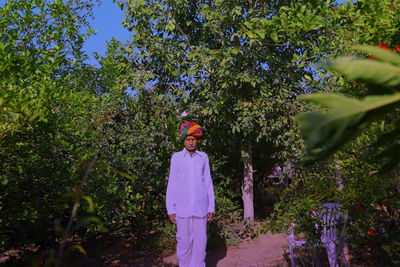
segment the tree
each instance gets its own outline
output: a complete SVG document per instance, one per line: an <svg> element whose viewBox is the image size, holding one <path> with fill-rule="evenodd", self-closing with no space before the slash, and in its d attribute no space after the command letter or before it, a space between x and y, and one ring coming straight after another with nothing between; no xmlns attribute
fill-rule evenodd
<svg viewBox="0 0 400 267"><path fill-rule="evenodd" d="M253 185L254 173L261 166L253 166L254 146L261 147L277 164L297 158L301 145L291 117L303 108L296 98L300 94L320 90L322 83L330 79L323 79L326 75L326 71L319 69L316 65L338 54L346 52L350 44L360 36L352 34L353 30L363 28L362 34L369 32L372 21L379 21L381 8L388 8L388 2L378 5L370 13L367 1L360 1L354 4L343 4L339 6L329 1L305 1L288 3L284 1L227 1L140 1L118 2L126 12L125 27L133 32L133 40L129 46L136 49L133 61L153 73L153 82L161 93L175 95L180 104L180 110L188 111L188 118L194 118L203 122L205 128L218 135L224 135L233 140L224 143L222 151L232 150L240 156L234 158L242 163L242 167L236 162L231 164L237 173L243 172L242 189L242 197L244 205L244 216L253 219ZM370 40L378 36L369 34L364 38ZM366 19L366 13L373 15L370 21ZM210 129L221 129L220 133ZM357 17L363 11L363 16Z"/></svg>
<svg viewBox="0 0 400 267"><path fill-rule="evenodd" d="M195 118L203 123L206 130L218 127L222 131L215 134L229 136L232 140L222 143L226 148L228 143L236 145L224 150L230 150L239 155L238 159L244 165L238 168L236 162L229 165L243 172L242 195L244 206L244 217L253 220L254 216L253 199L253 173L252 148L256 143L263 144L266 149L275 146L290 146L290 114L296 112L299 106L295 96L299 88L299 83L308 72L305 68L298 68L292 64L293 55L310 48L296 44L293 48L284 38L278 39L274 32L277 22L274 15L278 14L283 3L222 1L209 2L205 1L161 1L156 3L149 1L134 1L120 4L128 14L124 25L133 32L134 38L131 45L139 51L135 60L153 73L156 89L166 94L173 94L180 103L180 109L188 112L190 118ZM284 76L285 70L290 73ZM305 38L308 42L312 40Z"/></svg>
<svg viewBox="0 0 400 267"><path fill-rule="evenodd" d="M53 221L57 221L62 225L70 210L71 197L64 197L74 191L81 176L82 163L93 154L93 146L95 135L90 126L90 118L99 116L99 108L96 95L88 93L84 80L92 70L83 64L85 57L82 47L85 38L94 32L82 33L94 3L82 1L19 1L9 0L1 7L0 48L1 65L0 70L0 159L2 171L0 178L0 203L1 207L0 232L2 241L0 250L31 242L42 244L44 248L54 244L56 234L53 230Z"/></svg>

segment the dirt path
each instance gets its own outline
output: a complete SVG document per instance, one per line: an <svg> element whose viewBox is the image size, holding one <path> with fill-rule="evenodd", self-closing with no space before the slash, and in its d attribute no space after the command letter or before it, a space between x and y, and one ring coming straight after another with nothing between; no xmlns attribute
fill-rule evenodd
<svg viewBox="0 0 400 267"><path fill-rule="evenodd" d="M279 235L265 234L256 239L248 242L243 242L239 247L215 252L216 251L207 251L206 266L209 267L256 267L279 266L286 266L287 262L284 256L288 249L287 235L277 234ZM167 266L171 266L178 265L176 253L163 259Z"/></svg>
<svg viewBox="0 0 400 267"><path fill-rule="evenodd" d="M282 234L273 235L271 234L265 234L254 240L243 242L240 246L217 251L207 251L206 264L207 267L275 267L288 266L288 245L287 236ZM121 267L150 267L154 266L173 267L178 267L178 262L176 257L176 253L168 256L163 257L159 255L135 250L133 248L127 240L120 240L120 241L96 255L91 255L80 261L72 263L74 267L116 266Z"/></svg>

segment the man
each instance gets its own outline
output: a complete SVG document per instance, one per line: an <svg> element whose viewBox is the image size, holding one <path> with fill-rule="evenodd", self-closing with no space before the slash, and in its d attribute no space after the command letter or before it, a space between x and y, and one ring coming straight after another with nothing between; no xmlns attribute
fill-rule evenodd
<svg viewBox="0 0 400 267"><path fill-rule="evenodd" d="M207 236L207 221L210 221L214 212L214 196L212 180L210 173L209 160L207 154L196 149L198 140L201 140L203 134L200 125L193 122L186 122L181 124L180 130L178 135L184 143L184 149L173 154L171 160L170 172L166 195L166 203L168 215L172 223L177 224L177 256L180 267L204 267L205 263Z"/></svg>

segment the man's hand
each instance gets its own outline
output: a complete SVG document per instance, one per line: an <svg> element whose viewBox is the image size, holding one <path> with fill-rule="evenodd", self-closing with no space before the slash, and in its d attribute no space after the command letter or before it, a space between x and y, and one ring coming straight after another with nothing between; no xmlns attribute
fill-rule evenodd
<svg viewBox="0 0 400 267"><path fill-rule="evenodd" d="M171 222L175 224L176 224L176 214L170 214L168 215Z"/></svg>
<svg viewBox="0 0 400 267"><path fill-rule="evenodd" d="M211 212L209 212L207 216L207 220L208 222L212 219L213 213Z"/></svg>

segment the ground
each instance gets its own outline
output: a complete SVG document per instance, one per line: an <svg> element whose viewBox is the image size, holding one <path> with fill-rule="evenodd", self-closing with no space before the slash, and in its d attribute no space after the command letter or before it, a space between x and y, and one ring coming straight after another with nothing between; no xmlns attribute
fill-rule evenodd
<svg viewBox="0 0 400 267"><path fill-rule="evenodd" d="M288 260L288 245L287 236L282 234L272 235L274 234L264 234L253 240L243 242L237 247L229 248L217 251L207 251L206 264L207 267L254 267L287 266ZM101 252L101 256L94 258L89 257L84 260L73 264L77 267L84 266L113 266L126 267L130 266L145 267L157 266L174 267L178 267L178 262L176 257L176 253L162 256L146 252L136 251L131 247L129 242L122 241Z"/></svg>
<svg viewBox="0 0 400 267"><path fill-rule="evenodd" d="M219 251L207 251L206 267L212 267L214 266L219 267L243 267L286 266L286 262L284 256L288 249L288 244L287 237L281 234L277 235L267 234L261 236L255 240L243 242L238 248L228 248L227 250ZM167 264L173 264L177 265L176 253L163 259Z"/></svg>
<svg viewBox="0 0 400 267"><path fill-rule="evenodd" d="M267 233L255 239L243 242L237 247L232 247L215 251L207 251L206 264L207 267L282 267L291 266L290 259L287 236L286 234L273 234ZM105 266L116 267L153 267L178 267L178 262L175 253L171 251L162 255L148 251L140 251L134 248L133 243L131 238L118 238L111 242L106 242L98 240L95 244L91 244L92 251L88 251L87 256L83 258L80 253L78 258L74 257L69 259L65 266L82 267L101 267ZM296 265L301 266L313 266L311 257L310 259L305 253L301 258L296 258ZM17 251L9 251L0 256L0 263L7 263L10 257L17 257ZM322 266L329 266L326 256L321 255L321 260ZM350 266L364 267L369 265L360 265L351 263ZM349 256L345 249L346 258L349 260ZM11 265L15 267L21 265Z"/></svg>

